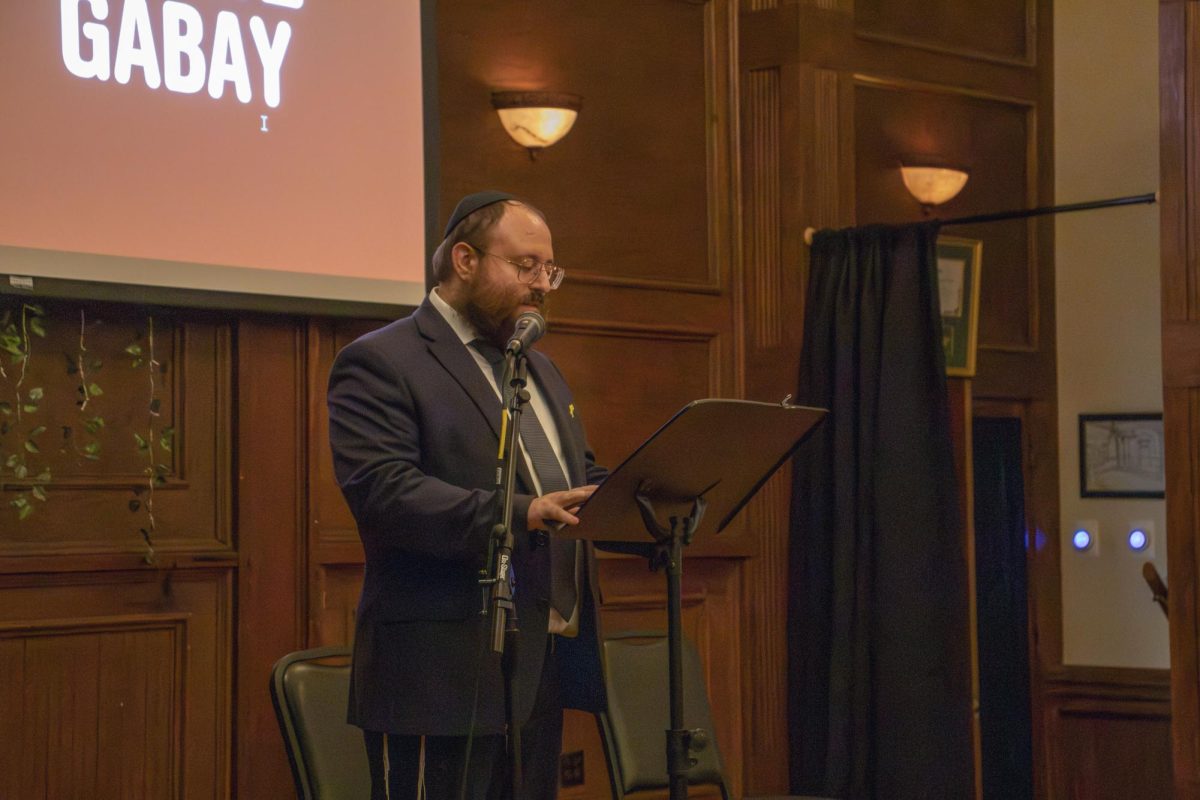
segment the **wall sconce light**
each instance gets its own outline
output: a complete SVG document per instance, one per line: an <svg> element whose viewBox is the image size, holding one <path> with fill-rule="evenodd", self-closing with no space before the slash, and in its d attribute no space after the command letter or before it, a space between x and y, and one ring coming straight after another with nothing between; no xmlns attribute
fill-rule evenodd
<svg viewBox="0 0 1200 800"><path fill-rule="evenodd" d="M538 150L553 145L571 130L581 106L581 97L572 94L539 92L520 92L505 91L492 93L492 102L507 133L520 145L529 150L532 159Z"/></svg>
<svg viewBox="0 0 1200 800"><path fill-rule="evenodd" d="M913 159L903 159L901 165L901 175L907 189L926 211L935 206L945 203L959 194L968 181L969 173L963 168Z"/></svg>

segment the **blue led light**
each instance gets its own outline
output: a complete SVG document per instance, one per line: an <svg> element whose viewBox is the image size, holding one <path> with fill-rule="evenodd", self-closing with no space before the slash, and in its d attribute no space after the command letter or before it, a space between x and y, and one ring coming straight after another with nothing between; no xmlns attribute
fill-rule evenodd
<svg viewBox="0 0 1200 800"><path fill-rule="evenodd" d="M1141 529L1133 529L1128 535L1128 545L1132 551L1143 551L1148 547L1149 541L1147 534Z"/></svg>
<svg viewBox="0 0 1200 800"><path fill-rule="evenodd" d="M1092 535L1087 529L1077 529L1072 536L1072 544L1075 549L1079 551L1084 551L1090 548L1093 543Z"/></svg>

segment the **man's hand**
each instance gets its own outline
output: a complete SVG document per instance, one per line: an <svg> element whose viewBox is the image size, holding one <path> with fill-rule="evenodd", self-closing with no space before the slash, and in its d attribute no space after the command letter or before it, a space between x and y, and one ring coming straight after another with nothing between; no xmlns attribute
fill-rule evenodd
<svg viewBox="0 0 1200 800"><path fill-rule="evenodd" d="M544 529L557 525L576 525L579 521L573 512L596 490L597 485L589 485L564 491L554 492L535 498L530 505L527 516L528 530Z"/></svg>

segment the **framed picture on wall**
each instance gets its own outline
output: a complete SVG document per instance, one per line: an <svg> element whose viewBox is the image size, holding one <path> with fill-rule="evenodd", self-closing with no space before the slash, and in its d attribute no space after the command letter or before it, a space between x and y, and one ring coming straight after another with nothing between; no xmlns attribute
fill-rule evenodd
<svg viewBox="0 0 1200 800"><path fill-rule="evenodd" d="M936 245L938 275L938 286L942 326L942 339L948 376L973 377L976 370L976 358L982 242L978 240L943 236L939 236Z"/></svg>
<svg viewBox="0 0 1200 800"><path fill-rule="evenodd" d="M1163 498L1165 493L1164 449L1162 413L1139 413L1135 414L1080 414L1079 419L1079 444L1081 496L1095 498Z"/></svg>

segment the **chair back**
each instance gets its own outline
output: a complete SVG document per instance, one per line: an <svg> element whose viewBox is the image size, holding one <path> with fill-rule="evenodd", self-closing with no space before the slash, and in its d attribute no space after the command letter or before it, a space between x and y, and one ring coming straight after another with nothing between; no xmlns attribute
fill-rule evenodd
<svg viewBox="0 0 1200 800"><path fill-rule="evenodd" d="M598 716L615 797L619 800L628 792L669 787L665 731L670 727L669 692L669 647L666 635L660 632L636 632L612 636L603 642L606 671L605 680L608 698L608 712ZM716 784L728 800L729 791L717 745L702 665L694 646L685 639L683 643L684 728L703 728L709 735L708 746L693 755L698 761L688 772L689 784Z"/></svg>
<svg viewBox="0 0 1200 800"><path fill-rule="evenodd" d="M349 649L345 647L326 647L291 653L278 660L273 667L270 685L271 695L296 786L297 797L303 800L334 800L369 797L371 792L370 775L362 731L346 722L350 679Z"/></svg>

